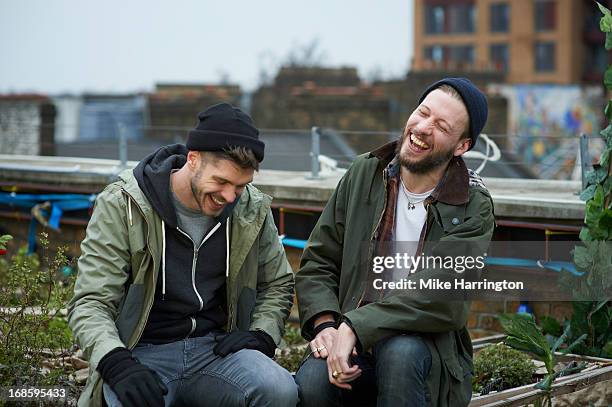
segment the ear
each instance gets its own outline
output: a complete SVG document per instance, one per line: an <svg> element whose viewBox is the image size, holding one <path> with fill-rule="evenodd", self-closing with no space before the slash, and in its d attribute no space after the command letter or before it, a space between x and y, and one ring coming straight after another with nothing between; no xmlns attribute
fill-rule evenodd
<svg viewBox="0 0 612 407"><path fill-rule="evenodd" d="M455 150L453 155L457 157L462 155L469 150L469 149L471 145L471 138L465 138L460 141Z"/></svg>
<svg viewBox="0 0 612 407"><path fill-rule="evenodd" d="M188 151L187 158L187 162L186 164L190 170L194 170L198 168L201 159L200 154L198 151Z"/></svg>

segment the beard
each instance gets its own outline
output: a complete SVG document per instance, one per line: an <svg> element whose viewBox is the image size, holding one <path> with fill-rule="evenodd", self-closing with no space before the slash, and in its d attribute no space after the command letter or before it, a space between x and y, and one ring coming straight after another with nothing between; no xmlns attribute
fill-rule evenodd
<svg viewBox="0 0 612 407"><path fill-rule="evenodd" d="M203 202L205 196L197 185L198 182L201 177L201 172L197 172L192 178L190 182L190 186L194 200L195 200L200 210L200 212L204 213Z"/></svg>
<svg viewBox="0 0 612 407"><path fill-rule="evenodd" d="M405 142L410 142L408 139L410 132L406 131L402 136L399 143L397 145L395 153L399 158L400 165L413 173L420 174L424 174L443 166L447 165L454 155L454 148L450 148L447 150L432 152L421 159L413 161L401 154L401 149Z"/></svg>

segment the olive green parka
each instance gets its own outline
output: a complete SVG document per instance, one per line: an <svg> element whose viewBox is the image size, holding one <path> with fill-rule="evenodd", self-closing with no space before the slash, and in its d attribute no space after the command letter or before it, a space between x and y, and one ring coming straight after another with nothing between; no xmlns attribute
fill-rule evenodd
<svg viewBox="0 0 612 407"><path fill-rule="evenodd" d="M425 294L402 289L374 302L363 302L367 284L372 281L371 270L363 266L371 263L373 251L387 202L388 166L395 156L396 141L357 158L340 182L325 208L307 243L296 278L296 291L303 337L312 340L314 316L327 312L347 316L364 351L380 340L404 333L420 334L432 353L432 365L427 381L432 406L466 406L471 398L472 346L466 327L469 305L468 301L433 301ZM445 175L425 203L427 214L426 223L421 233L421 243L442 242L475 242L488 245L494 229L493 205L490 195L476 174L469 172L460 156L451 160ZM421 270L416 274L421 278L437 276L436 270Z"/></svg>
<svg viewBox="0 0 612 407"><path fill-rule="evenodd" d="M69 324L77 341L90 363L89 378L78 405L102 406L102 381L96 369L101 358L112 349L125 346L131 349L139 342L152 306L162 252L162 222L139 187L131 169L121 173L118 181L109 185L97 197L94 210L82 245L74 296L69 304ZM293 301L294 276L277 233L270 207L271 198L248 184L230 215L230 251L229 266L226 279L228 319L228 330L263 330L279 344Z"/></svg>

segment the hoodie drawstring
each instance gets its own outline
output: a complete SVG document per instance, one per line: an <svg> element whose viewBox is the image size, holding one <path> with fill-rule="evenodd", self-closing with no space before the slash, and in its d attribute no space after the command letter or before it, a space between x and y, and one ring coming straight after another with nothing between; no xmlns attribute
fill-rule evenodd
<svg viewBox="0 0 612 407"><path fill-rule="evenodd" d="M165 228L165 223L163 219L161 220L162 236L162 257L161 261L162 263L162 300L166 299L165 298L166 281L165 268L166 245Z"/></svg>
<svg viewBox="0 0 612 407"><path fill-rule="evenodd" d="M229 276L229 261L230 255L229 257L230 249L229 229L229 221L226 221L226 278L230 277Z"/></svg>

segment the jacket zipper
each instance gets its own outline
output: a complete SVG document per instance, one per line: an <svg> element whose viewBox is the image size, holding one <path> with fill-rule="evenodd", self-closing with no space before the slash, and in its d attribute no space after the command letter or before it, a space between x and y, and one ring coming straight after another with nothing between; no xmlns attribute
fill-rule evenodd
<svg viewBox="0 0 612 407"><path fill-rule="evenodd" d="M208 233L203 239L199 246L196 247L195 243L189 235L183 231L177 226L177 230L191 241L194 249L194 253L192 263L191 278L192 276L192 287L198 299L199 303L199 307L198 312L203 310L204 302L201 296L197 290L195 279L196 268L199 251L201 247L212 235L216 230L220 227L221 223L217 223ZM190 317L192 325L190 332L185 336L188 337L195 331L196 327L196 321L194 317Z"/></svg>
<svg viewBox="0 0 612 407"><path fill-rule="evenodd" d="M144 221L147 225L147 245L146 243L147 250L152 259L155 259L151 251L149 243L150 239L150 228L151 226L146 219L144 212L140 206L132 196L129 192L122 187L122 190L125 195L134 202ZM146 324L144 324L137 334L137 339L135 343L129 348L132 349L137 344L141 336L143 331ZM148 320L153 303L151 302L150 306L147 307L145 311L145 317L144 321Z"/></svg>

